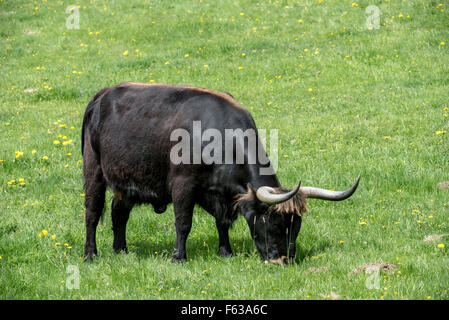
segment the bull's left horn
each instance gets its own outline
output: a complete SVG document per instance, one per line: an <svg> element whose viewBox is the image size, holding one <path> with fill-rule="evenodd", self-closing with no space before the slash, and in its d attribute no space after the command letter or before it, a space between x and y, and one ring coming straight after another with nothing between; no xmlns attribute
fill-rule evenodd
<svg viewBox="0 0 449 320"><path fill-rule="evenodd" d="M339 201L344 200L348 198L354 193L358 186L360 178L360 174L352 187L344 191L332 191L324 189L313 187L301 187L300 192L307 198L315 198L319 199L335 201Z"/></svg>
<svg viewBox="0 0 449 320"><path fill-rule="evenodd" d="M271 205L281 203L287 201L293 197L298 191L300 189L301 181L299 181L298 185L292 190L288 192L279 194L279 193L274 192L276 191L272 188L267 186L263 186L257 189L256 196L260 201Z"/></svg>

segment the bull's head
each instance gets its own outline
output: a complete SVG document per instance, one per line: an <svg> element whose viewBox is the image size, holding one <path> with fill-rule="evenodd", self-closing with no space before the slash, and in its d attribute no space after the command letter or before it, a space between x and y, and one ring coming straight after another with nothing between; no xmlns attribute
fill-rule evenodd
<svg viewBox="0 0 449 320"><path fill-rule="evenodd" d="M250 229L258 251L267 264L269 262L282 264L294 259L296 250L296 239L300 231L302 214L307 211L306 204L306 198L314 198L326 200L337 201L346 199L352 195L357 188L361 176L359 176L353 186L345 191L333 191L312 187L301 187L301 182L292 190L263 186L255 190L249 184L247 193L239 195L236 202L246 219Z"/></svg>

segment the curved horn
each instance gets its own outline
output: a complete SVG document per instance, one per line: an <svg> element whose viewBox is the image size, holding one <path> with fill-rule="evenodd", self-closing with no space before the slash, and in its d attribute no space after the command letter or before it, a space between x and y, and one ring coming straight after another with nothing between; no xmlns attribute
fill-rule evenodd
<svg viewBox="0 0 449 320"><path fill-rule="evenodd" d="M300 192L307 198L315 198L319 199L335 201L339 201L344 200L348 198L354 193L358 186L360 178L360 174L352 187L344 191L332 191L324 189L312 187L301 187Z"/></svg>
<svg viewBox="0 0 449 320"><path fill-rule="evenodd" d="M281 193L281 194L274 192L276 191L272 188L267 186L263 186L257 189L256 196L260 201L271 205L281 203L287 201L293 197L298 191L300 189L301 181L299 181L298 185L292 190L286 193Z"/></svg>

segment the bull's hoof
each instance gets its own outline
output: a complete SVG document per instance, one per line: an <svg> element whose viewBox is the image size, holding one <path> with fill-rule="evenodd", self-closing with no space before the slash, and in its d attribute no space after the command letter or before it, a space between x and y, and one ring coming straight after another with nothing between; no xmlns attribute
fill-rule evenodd
<svg viewBox="0 0 449 320"><path fill-rule="evenodd" d="M157 214L160 214L165 212L167 208L167 205L161 205L157 206L153 206L154 210Z"/></svg>
<svg viewBox="0 0 449 320"><path fill-rule="evenodd" d="M181 263L181 264L186 262L187 260L186 256L184 255L179 255L175 253L176 254L173 254L171 261L173 263Z"/></svg>
<svg viewBox="0 0 449 320"><path fill-rule="evenodd" d="M124 253L127 254L128 252L128 250L126 246L122 247L124 246L119 246L121 247L113 247L114 252L118 254L120 253Z"/></svg>
<svg viewBox="0 0 449 320"><path fill-rule="evenodd" d="M233 255L232 251L230 251L224 248L219 248L219 255L224 258L229 258L233 257Z"/></svg>

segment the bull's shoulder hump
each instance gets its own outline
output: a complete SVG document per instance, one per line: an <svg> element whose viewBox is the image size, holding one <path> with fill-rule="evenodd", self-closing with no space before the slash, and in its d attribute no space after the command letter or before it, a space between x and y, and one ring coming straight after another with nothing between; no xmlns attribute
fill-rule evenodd
<svg viewBox="0 0 449 320"><path fill-rule="evenodd" d="M209 94L220 98L224 100L234 107L240 110L248 111L240 105L229 92L222 92L198 87L187 85L179 85L159 83L150 83L128 82L123 82L116 86L119 87L145 87L156 88L156 87L168 89L172 88L173 89L177 89L190 90L196 92L205 94Z"/></svg>

